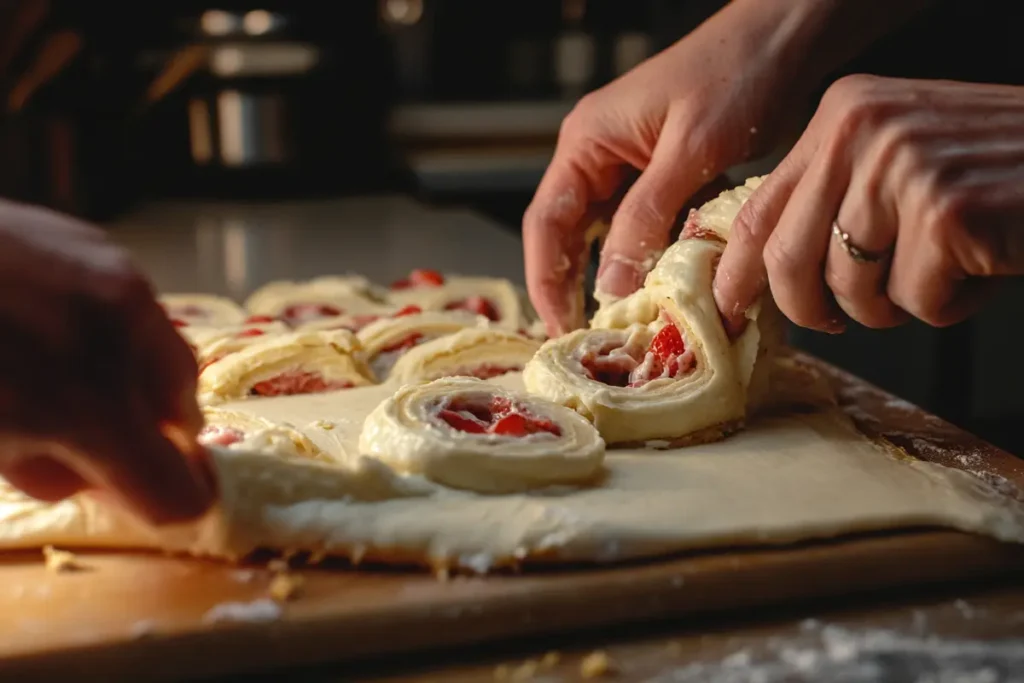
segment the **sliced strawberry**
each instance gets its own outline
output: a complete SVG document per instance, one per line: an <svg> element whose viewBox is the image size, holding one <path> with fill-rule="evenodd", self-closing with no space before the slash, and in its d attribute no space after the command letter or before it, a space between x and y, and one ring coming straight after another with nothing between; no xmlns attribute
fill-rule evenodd
<svg viewBox="0 0 1024 683"><path fill-rule="evenodd" d="M653 338L650 345L649 350L654 353L657 358L663 362L675 356L682 355L686 350L682 336L678 328L674 324L669 324L662 328Z"/></svg>
<svg viewBox="0 0 1024 683"><path fill-rule="evenodd" d="M250 395L261 396L274 396L308 394L351 388L353 384L349 382L326 381L320 374L296 371L282 374L267 380L254 384L250 391Z"/></svg>
<svg viewBox="0 0 1024 683"><path fill-rule="evenodd" d="M177 318L171 318L171 322L174 327L179 328L189 326L189 323L184 320Z"/></svg>
<svg viewBox="0 0 1024 683"><path fill-rule="evenodd" d="M390 289L395 290L402 290L411 288L414 284L407 278L403 278L405 279L398 280L394 282L390 285Z"/></svg>
<svg viewBox="0 0 1024 683"><path fill-rule="evenodd" d="M522 366L504 366L485 364L469 368L455 371L451 374L455 376L468 376L480 379L488 379L496 377L512 372L516 372L522 370Z"/></svg>
<svg viewBox="0 0 1024 683"><path fill-rule="evenodd" d="M424 335L420 333L413 333L381 349L380 353L386 353L396 351L409 349L417 345L424 337Z"/></svg>
<svg viewBox="0 0 1024 683"><path fill-rule="evenodd" d="M327 304L304 303L306 304L296 304L286 307L280 316L290 324L302 323L319 318L338 316L342 314L343 310L335 306Z"/></svg>
<svg viewBox="0 0 1024 683"><path fill-rule="evenodd" d="M275 320L272 316L266 315L253 315L248 317L244 322L250 324L257 323L271 323Z"/></svg>
<svg viewBox="0 0 1024 683"><path fill-rule="evenodd" d="M512 413L506 415L495 422L488 431L497 435L522 437L530 433L530 424L528 419L520 413Z"/></svg>
<svg viewBox="0 0 1024 683"><path fill-rule="evenodd" d="M445 310L464 310L487 317L490 321L498 321L501 317L495 305L489 300L481 296L475 295L462 300L450 302L445 306Z"/></svg>
<svg viewBox="0 0 1024 683"><path fill-rule="evenodd" d="M196 439L203 445L209 445L228 446L241 441L245 438L245 434L240 430L232 428L215 426L205 426Z"/></svg>
<svg viewBox="0 0 1024 683"><path fill-rule="evenodd" d="M410 274L408 279L413 286L433 287L442 286L445 282L444 276L438 271L426 269L415 269Z"/></svg>
<svg viewBox="0 0 1024 683"><path fill-rule="evenodd" d="M244 330L235 335L236 338L244 338L260 336L265 334L265 331L255 328Z"/></svg>
<svg viewBox="0 0 1024 683"><path fill-rule="evenodd" d="M416 305L409 305L404 307L397 312L391 317L395 318L402 317L422 313L422 309Z"/></svg>
<svg viewBox="0 0 1024 683"><path fill-rule="evenodd" d="M438 416L450 426L460 431L468 433L486 433L488 427L480 422L459 412L449 409L441 410Z"/></svg>

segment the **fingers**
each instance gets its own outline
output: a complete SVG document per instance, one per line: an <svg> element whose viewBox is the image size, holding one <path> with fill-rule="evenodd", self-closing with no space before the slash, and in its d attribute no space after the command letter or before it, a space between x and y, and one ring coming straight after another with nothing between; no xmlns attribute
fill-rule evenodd
<svg viewBox="0 0 1024 683"><path fill-rule="evenodd" d="M841 332L845 326L841 313L832 300L823 280L826 257L831 237L831 222L837 213L848 183L843 164L828 154L818 153L813 159L793 191L764 249L764 261L770 287L776 303L781 311L796 324L811 329L833 333Z"/></svg>
<svg viewBox="0 0 1024 683"><path fill-rule="evenodd" d="M648 165L626 194L615 213L602 251L596 286L597 291L619 297L629 295L641 287L645 277L667 245L670 233L678 215L689 197L707 181L704 173L706 166L700 154L695 155L687 150L688 127L670 122L663 128Z"/></svg>
<svg viewBox="0 0 1024 683"><path fill-rule="evenodd" d="M81 476L95 486L112 494L140 516L157 525L189 521L201 515L214 503L214 492L203 464L184 457L178 448L159 431L154 420L141 416L145 410L126 408L122 411L114 412L96 418L103 421L96 428L85 433L76 444L76 453L67 464L77 470ZM80 458L78 453L88 453L88 459Z"/></svg>
<svg viewBox="0 0 1024 683"><path fill-rule="evenodd" d="M88 488L88 483L72 469L54 459L44 455L31 455L27 456L15 456L3 469L2 474L7 481L31 497L47 502L56 502L80 492Z"/></svg>
<svg viewBox="0 0 1024 683"><path fill-rule="evenodd" d="M838 212L836 223L842 231L848 234L850 243L860 249L884 257L876 262L858 262L844 249L840 238L831 235L825 269L825 280L838 305L849 317L867 327L878 329L892 327L905 322L909 316L889 299L887 289L891 260L889 253L895 245L898 230L894 211L887 210L878 196L869 189L878 184L867 182L870 172L858 170L854 172L854 177Z"/></svg>
<svg viewBox="0 0 1024 683"><path fill-rule="evenodd" d="M531 301L546 325L550 336L557 336L582 326L584 321L582 282L585 265L589 256L584 238L585 222L589 203L605 199L613 193L621 176L617 166L604 164L605 160L591 156L588 160L589 172L575 160L576 151L559 151L545 174L531 203L524 214L523 225L524 256L527 286Z"/></svg>
<svg viewBox="0 0 1024 683"><path fill-rule="evenodd" d="M727 329L733 337L742 330L746 322L745 313L768 287L768 278L764 262L764 249L812 158L817 143L809 131L799 141L779 165L748 198L734 220L726 247L719 262L713 285L713 294Z"/></svg>

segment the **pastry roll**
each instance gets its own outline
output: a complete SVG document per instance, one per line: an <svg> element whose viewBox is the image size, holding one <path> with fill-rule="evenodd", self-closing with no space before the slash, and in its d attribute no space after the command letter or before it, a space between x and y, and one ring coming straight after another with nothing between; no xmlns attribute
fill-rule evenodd
<svg viewBox="0 0 1024 683"><path fill-rule="evenodd" d="M389 311L356 315L343 315L317 319L300 325L297 329L306 330L321 330L344 329L354 332L358 332L372 323L384 319L395 318L422 313L420 306L409 305L402 308L393 308Z"/></svg>
<svg viewBox="0 0 1024 683"><path fill-rule="evenodd" d="M573 408L592 421L609 444L681 445L716 440L742 427L749 411L758 408L765 394L770 363L765 359L781 342L782 328L770 298L761 302L746 313L750 322L737 340L728 339L711 291L714 273L736 211L758 182L755 178L743 188L730 191L701 208L698 216L692 216L682 238L668 249L647 277L643 289L597 312L591 327L546 342L524 370L524 381L529 392Z"/></svg>
<svg viewBox="0 0 1024 683"><path fill-rule="evenodd" d="M541 342L508 330L476 327L463 329L453 334L424 343L409 350L396 361L388 377L388 382L399 383L422 382L450 376L465 376L485 379L521 370L540 347Z"/></svg>
<svg viewBox="0 0 1024 683"><path fill-rule="evenodd" d="M203 294L167 294L159 297L159 302L176 327L194 326L215 327L241 324L246 318L246 311L237 304L229 299L219 296Z"/></svg>
<svg viewBox="0 0 1024 683"><path fill-rule="evenodd" d="M278 320L268 322L252 322L241 325L214 328L204 327L185 327L179 329L179 333L186 338L194 352L200 371L210 364L228 355L269 337L289 332L288 326Z"/></svg>
<svg viewBox="0 0 1024 683"><path fill-rule="evenodd" d="M573 411L558 405L473 378L445 378L424 384L404 386L383 402L366 419L359 439L360 453L377 458L399 473L419 475L447 487L491 494L513 493L557 485L584 484L592 481L601 473L606 445L592 425Z"/></svg>
<svg viewBox="0 0 1024 683"><path fill-rule="evenodd" d="M378 299L382 294L364 278L357 276L332 276L318 278L304 282L280 281L268 283L249 296L244 305L251 314L279 319L294 327L299 327L316 320L344 315L384 315L393 312L393 308L385 305Z"/></svg>
<svg viewBox="0 0 1024 683"><path fill-rule="evenodd" d="M203 369L198 378L198 392L200 403L207 405L260 396L275 396L318 393L372 384L369 371L360 356L361 348L353 333L343 330L314 332L308 331L275 335L251 344L214 362Z"/></svg>
<svg viewBox="0 0 1024 683"><path fill-rule="evenodd" d="M297 457L330 461L328 457L304 435L289 425L277 424L259 417L240 412L213 407L205 407L203 411L206 423L198 437L198 442L205 446L217 446L233 450L270 454L282 457Z"/></svg>
<svg viewBox="0 0 1024 683"><path fill-rule="evenodd" d="M413 307L414 311L404 315L379 319L360 330L357 335L363 350L365 358L378 381L387 379L395 363L408 352L418 346L471 327L485 327L489 324L486 318L463 311L437 311L419 312L419 308Z"/></svg>
<svg viewBox="0 0 1024 683"><path fill-rule="evenodd" d="M407 278L394 283L387 300L397 306L415 304L426 310L463 310L483 316L503 327L519 330L524 330L532 324L535 318L523 292L503 278L471 277L445 275L427 270L415 270Z"/></svg>

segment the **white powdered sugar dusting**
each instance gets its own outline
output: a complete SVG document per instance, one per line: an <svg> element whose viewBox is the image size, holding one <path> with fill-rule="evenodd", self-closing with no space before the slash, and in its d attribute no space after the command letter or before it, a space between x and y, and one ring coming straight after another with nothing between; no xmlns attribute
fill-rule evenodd
<svg viewBox="0 0 1024 683"><path fill-rule="evenodd" d="M874 683L878 681L905 681L909 683L996 683L1024 681L1024 641L1017 639L977 640L939 637L924 630L917 634L884 629L858 629L809 620L802 623L799 634L771 639L764 645L744 647L716 661L690 663L648 680L664 683L799 683L807 681L833 681L845 683ZM974 619L977 611L965 601L958 600L952 605L964 620Z"/></svg>

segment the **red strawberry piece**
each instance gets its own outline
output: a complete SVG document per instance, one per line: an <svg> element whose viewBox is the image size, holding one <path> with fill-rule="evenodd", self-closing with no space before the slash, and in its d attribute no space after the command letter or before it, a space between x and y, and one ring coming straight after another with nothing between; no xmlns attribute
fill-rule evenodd
<svg viewBox="0 0 1024 683"><path fill-rule="evenodd" d="M437 271L426 269L415 269L410 274L408 280L414 286L432 287L444 285L445 280L444 276Z"/></svg>
<svg viewBox="0 0 1024 683"><path fill-rule="evenodd" d="M390 289L395 290L402 290L411 288L414 284L407 278L393 282L390 286Z"/></svg>
<svg viewBox="0 0 1024 683"><path fill-rule="evenodd" d="M486 433L487 429L485 425L474 419L453 410L446 409L439 412L439 417L443 420L450 426L460 431L470 433Z"/></svg>
<svg viewBox="0 0 1024 683"><path fill-rule="evenodd" d="M496 321L500 320L500 315L492 302L481 296L475 295L462 300L451 302L445 306L445 310L464 310L487 317L490 321Z"/></svg>
<svg viewBox="0 0 1024 683"><path fill-rule="evenodd" d="M171 322L174 327L179 328L188 326L188 322L185 321L178 318L171 318Z"/></svg>
<svg viewBox="0 0 1024 683"><path fill-rule="evenodd" d="M409 305L404 307L394 314L392 317L396 318L401 317L422 313L422 309L416 305Z"/></svg>
<svg viewBox="0 0 1024 683"><path fill-rule="evenodd" d="M339 389L350 388L354 385L350 382L328 382L322 376L315 373L297 371L283 374L253 385L249 394L261 396L277 396L319 393Z"/></svg>
<svg viewBox="0 0 1024 683"><path fill-rule="evenodd" d="M530 429L529 420L521 414L517 413L511 413L501 418L491 427L490 432L498 435L522 437L530 433Z"/></svg>
<svg viewBox="0 0 1024 683"><path fill-rule="evenodd" d="M669 324L662 328L655 336L652 340L649 349L658 359L664 363L670 359L683 354L686 350L684 341L678 328L674 324Z"/></svg>
<svg viewBox="0 0 1024 683"><path fill-rule="evenodd" d="M418 344L423 339L423 335L420 333L413 333L381 349L380 353L384 353L412 348Z"/></svg>
<svg viewBox="0 0 1024 683"><path fill-rule="evenodd" d="M256 328L252 328L250 329L244 330L236 334L236 338L243 338L259 336L264 335L264 331Z"/></svg>
<svg viewBox="0 0 1024 683"><path fill-rule="evenodd" d="M274 322L275 319L271 316L267 315L254 315L247 318L245 322L250 324L255 323L269 323Z"/></svg>
<svg viewBox="0 0 1024 683"><path fill-rule="evenodd" d="M335 306L327 304L321 304L308 303L304 304L296 304L288 307L282 312L282 317L289 322L299 322L321 317L331 317L340 315L344 312Z"/></svg>

